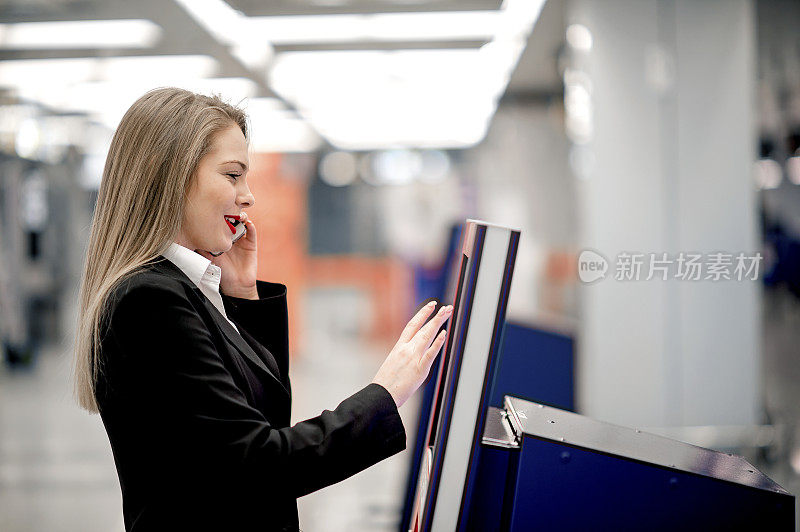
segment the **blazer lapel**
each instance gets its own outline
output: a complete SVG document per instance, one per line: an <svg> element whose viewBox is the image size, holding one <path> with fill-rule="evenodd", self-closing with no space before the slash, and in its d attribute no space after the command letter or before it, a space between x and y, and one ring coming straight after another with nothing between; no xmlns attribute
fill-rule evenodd
<svg viewBox="0 0 800 532"><path fill-rule="evenodd" d="M262 358L258 356L250 346L211 302L202 292L183 272L180 268L167 259L162 257L161 262L153 263L152 267L161 272L175 279L189 284L191 289L200 297L212 318L221 330L230 343L234 345L240 352L244 356L270 377L288 394L288 392L284 386L280 381L279 375L270 370Z"/></svg>

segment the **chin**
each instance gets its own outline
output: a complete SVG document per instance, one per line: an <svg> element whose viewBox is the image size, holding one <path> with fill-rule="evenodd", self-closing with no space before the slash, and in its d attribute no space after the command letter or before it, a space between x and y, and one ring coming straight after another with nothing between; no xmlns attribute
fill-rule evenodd
<svg viewBox="0 0 800 532"><path fill-rule="evenodd" d="M205 247L200 248L216 256L220 254L224 253L228 251L232 248L232 244L229 240L227 243L217 242L210 244Z"/></svg>

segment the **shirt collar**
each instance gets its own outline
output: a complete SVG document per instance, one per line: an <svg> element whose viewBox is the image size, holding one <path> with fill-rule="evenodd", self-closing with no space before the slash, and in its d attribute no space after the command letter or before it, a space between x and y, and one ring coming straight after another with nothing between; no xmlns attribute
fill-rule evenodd
<svg viewBox="0 0 800 532"><path fill-rule="evenodd" d="M185 247L173 242L163 254L163 256L172 262L182 270L192 282L199 286L210 266L214 266L210 260L195 252Z"/></svg>

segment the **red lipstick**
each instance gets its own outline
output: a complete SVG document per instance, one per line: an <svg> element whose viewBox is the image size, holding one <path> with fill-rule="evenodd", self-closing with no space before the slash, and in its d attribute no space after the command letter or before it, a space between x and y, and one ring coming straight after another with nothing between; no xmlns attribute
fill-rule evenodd
<svg viewBox="0 0 800 532"><path fill-rule="evenodd" d="M236 232L236 228L234 224L228 219L232 219L237 220L237 226L238 224L238 220L240 220L240 216L238 215L225 215L224 218L232 233L235 234Z"/></svg>

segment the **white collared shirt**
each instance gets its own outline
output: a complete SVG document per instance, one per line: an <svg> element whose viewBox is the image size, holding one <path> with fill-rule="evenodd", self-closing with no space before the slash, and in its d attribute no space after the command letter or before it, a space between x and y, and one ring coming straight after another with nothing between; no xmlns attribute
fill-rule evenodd
<svg viewBox="0 0 800 532"><path fill-rule="evenodd" d="M185 247L173 242L162 255L169 260L184 272L189 279L194 283L238 333L238 329L227 316L219 289L221 277L221 268L211 263L209 259Z"/></svg>

